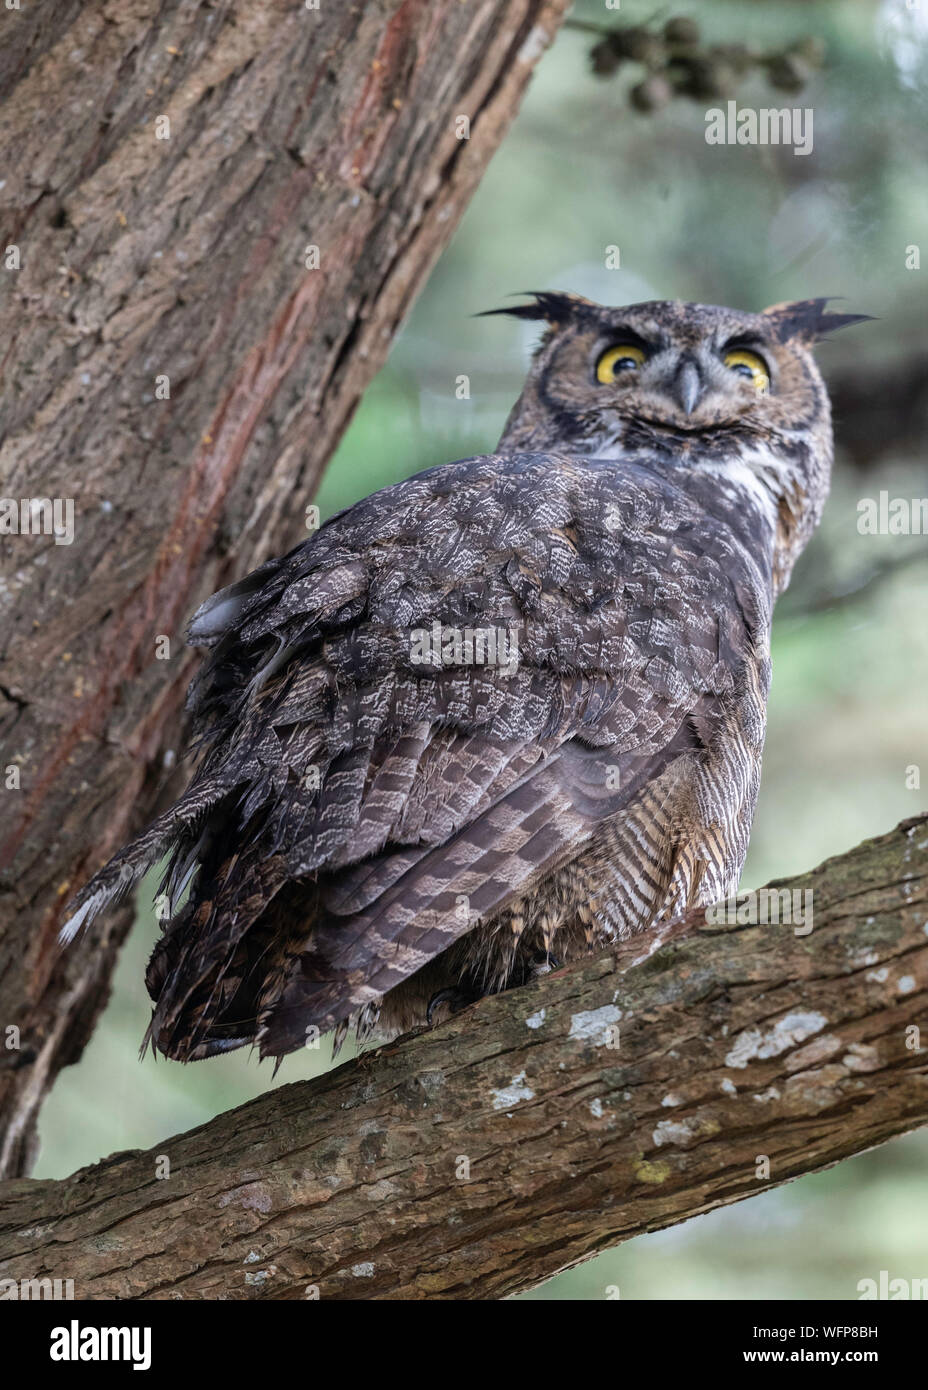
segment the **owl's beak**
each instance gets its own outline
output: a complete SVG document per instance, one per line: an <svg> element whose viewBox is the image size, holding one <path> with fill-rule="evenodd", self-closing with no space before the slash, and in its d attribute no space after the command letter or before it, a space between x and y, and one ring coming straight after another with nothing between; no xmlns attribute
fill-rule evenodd
<svg viewBox="0 0 928 1390"><path fill-rule="evenodd" d="M687 357L679 368L673 382L673 395L685 414L691 415L702 393L702 381L696 364Z"/></svg>

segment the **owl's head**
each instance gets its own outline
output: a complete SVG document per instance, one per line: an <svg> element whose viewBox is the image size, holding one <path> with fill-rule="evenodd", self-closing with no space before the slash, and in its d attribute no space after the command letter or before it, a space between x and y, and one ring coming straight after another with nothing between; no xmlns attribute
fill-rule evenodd
<svg viewBox="0 0 928 1390"><path fill-rule="evenodd" d="M828 492L832 451L829 397L813 357L813 347L825 334L870 316L827 313L825 298L780 304L757 314L680 301L655 301L619 308L606 307L572 294L538 293L530 304L492 311L544 322L547 327L522 393L509 418L499 448L508 452L557 452L591 457L653 459L688 476L701 492L712 479L724 482L726 493L757 494L776 531L775 588L784 585L794 561L818 520Z"/></svg>
<svg viewBox="0 0 928 1390"><path fill-rule="evenodd" d="M504 442L509 449L557 448L588 455L609 455L630 441L684 449L693 462L702 445L715 459L753 440L793 439L802 434L821 434L830 430L829 400L811 350L823 335L868 316L826 313L824 298L778 305L759 313L745 313L721 307L672 301L655 301L619 308L604 307L573 294L534 294L532 304L492 311L543 322L548 326L522 394L508 422Z"/></svg>

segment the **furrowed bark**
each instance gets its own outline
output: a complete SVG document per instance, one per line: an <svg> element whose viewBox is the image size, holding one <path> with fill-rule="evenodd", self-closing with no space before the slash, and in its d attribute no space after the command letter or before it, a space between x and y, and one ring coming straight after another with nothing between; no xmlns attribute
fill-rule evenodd
<svg viewBox="0 0 928 1390"><path fill-rule="evenodd" d="M75 501L73 545L36 535L1 535L0 813L0 1175L27 1171L38 1107L61 1065L77 1060L100 1012L131 910L113 914L62 955L56 941L63 902L163 800L191 661L179 641L187 618L204 595L306 535L306 509L323 468L434 259L451 234L569 0L323 0L315 11L290 0L36 0L20 10L0 10L0 281L3 318L0 497ZM469 117L469 139L458 139L460 115Z"/></svg>
<svg viewBox="0 0 928 1390"><path fill-rule="evenodd" d="M928 1052L922 1037L928 976L928 816L921 816L782 886L799 893L814 889L812 925L708 924L704 912L515 991L485 999L438 1029L409 1036L315 1080L284 1087L152 1150L120 1154L62 1181L19 1180L0 1185L0 1279L73 1278L76 1298L371 1299L488 1299L524 1291L601 1250L832 1164L928 1122Z"/></svg>

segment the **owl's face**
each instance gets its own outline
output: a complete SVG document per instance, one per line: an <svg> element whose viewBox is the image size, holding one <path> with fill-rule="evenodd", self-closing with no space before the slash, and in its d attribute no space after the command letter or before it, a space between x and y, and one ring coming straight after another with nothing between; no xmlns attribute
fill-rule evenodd
<svg viewBox="0 0 928 1390"><path fill-rule="evenodd" d="M828 397L810 349L821 334L861 316L825 315L823 300L777 306L756 315L707 305L654 301L622 308L604 307L573 295L536 295L536 304L500 311L547 321L549 327L503 438L502 447L525 450L548 448L604 457L620 452L630 444L682 448L692 463L701 452L717 460L752 443L791 445L803 436L823 444L831 438Z"/></svg>

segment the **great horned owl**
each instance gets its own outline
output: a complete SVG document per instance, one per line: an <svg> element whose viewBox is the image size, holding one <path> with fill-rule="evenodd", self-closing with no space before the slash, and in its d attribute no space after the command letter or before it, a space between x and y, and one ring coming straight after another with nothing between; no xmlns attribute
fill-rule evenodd
<svg viewBox="0 0 928 1390"><path fill-rule="evenodd" d="M148 969L153 1045L172 1058L196 1059L253 1042L276 1057L303 1045L310 1029L391 1033L651 926L657 919L715 901L737 888L757 795L765 730L771 608L822 513L833 455L828 397L810 350L820 336L862 316L827 314L824 299L781 305L757 314L673 301L610 309L573 295L544 293L506 312L547 324L526 383L494 454L435 467L374 494L329 520L314 537L209 599L192 619L190 641L213 649L188 695L202 761L184 796L100 871L72 903L68 937L171 850L164 886L169 915Z"/></svg>

